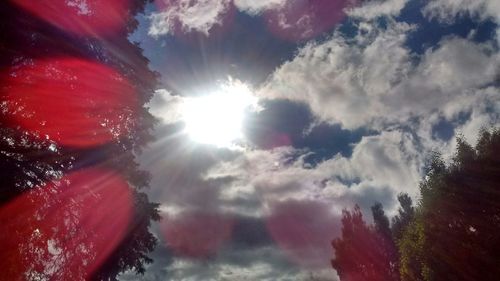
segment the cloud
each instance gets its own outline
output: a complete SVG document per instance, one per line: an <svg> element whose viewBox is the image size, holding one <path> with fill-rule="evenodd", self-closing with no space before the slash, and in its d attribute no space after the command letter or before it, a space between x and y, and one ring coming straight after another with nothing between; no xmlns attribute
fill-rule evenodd
<svg viewBox="0 0 500 281"><path fill-rule="evenodd" d="M159 119L165 124L173 124L182 121L182 107L185 101L183 97L179 96L175 96L166 90L160 89L156 91L148 105L149 107L149 112Z"/></svg>
<svg viewBox="0 0 500 281"><path fill-rule="evenodd" d="M400 12L404 7L409 0L373 0L371 1L367 1L362 5L348 10L347 13L351 17L369 20L384 16L398 16Z"/></svg>
<svg viewBox="0 0 500 281"><path fill-rule="evenodd" d="M299 50L298 54L293 60L285 62L282 66L277 69L268 82L258 93L264 98L286 99L303 102L309 105L312 111L319 119L332 123L340 123L346 128L355 128L368 124L374 116L385 114L386 112L380 98L388 92L395 83L404 79L410 67L410 53L404 46L406 34L412 27L403 23L392 23L388 30L382 30L369 24L360 24L361 35L356 37L352 42L335 33L330 40L319 44L314 42L309 43Z"/></svg>
<svg viewBox="0 0 500 281"><path fill-rule="evenodd" d="M432 0L424 7L423 11L426 16L449 22L454 20L456 16L467 15L479 17L483 20L490 18L500 22L500 2L495 0Z"/></svg>
<svg viewBox="0 0 500 281"><path fill-rule="evenodd" d="M216 25L221 25L223 16L228 10L231 4L231 0L202 0L198 1L182 0L161 0L162 5L160 12L154 12L151 16L151 25L148 34L152 36L156 36L174 33L176 28L178 28L184 32L188 32L193 31L200 32L208 36L210 29Z"/></svg>
<svg viewBox="0 0 500 281"><path fill-rule="evenodd" d="M327 264L332 253L327 242L337 234L341 208L351 208L357 202L367 214L374 201L382 202L390 214L394 208L395 194L402 191L416 192L420 163L416 154L416 144L411 134L401 131L386 131L376 135L362 138L354 147L351 157L337 156L313 166L306 162L305 158L310 152L289 147L282 147L271 150L254 150L222 153L212 148L186 149L182 137L158 138L157 142L141 157L141 161L153 175L151 197L163 203L162 209L174 214L192 210L203 213L218 212L234 220L232 235L220 248L218 252L207 260L187 259L174 255L167 259L160 258L158 262L165 262L164 266L154 263L144 280L156 280L165 274L171 278L187 280L231 280L245 278L252 280L307 280L311 277L308 268L315 267L313 276L325 280L336 280L334 271ZM286 221L291 219L299 221L297 228L286 230L291 224L277 225L273 222ZM302 244L293 242L304 235L308 238ZM306 260L297 260L298 256L308 256ZM283 232L291 235L282 239ZM270 226L275 236L268 233ZM158 136L166 133L158 130ZM275 218L267 223L267 218ZM185 248L189 245L178 244Z"/></svg>
<svg viewBox="0 0 500 281"><path fill-rule="evenodd" d="M284 6L287 1L288 0L262 0L258 1L252 0L235 0L234 3L237 8L241 11L243 11L251 15L257 15L264 11L274 9L278 9Z"/></svg>
<svg viewBox="0 0 500 281"><path fill-rule="evenodd" d="M480 127L500 123L500 93L498 85L500 58L497 47L490 41L479 43L449 35L421 54L414 54L407 44L407 38L417 26L393 21L407 2L403 0L365 1L363 5L349 10L348 15L356 18L357 35L348 39L338 31L323 40L304 43L295 57L279 66L257 93L268 102L300 102L312 111L299 114L298 108L284 107L305 122L298 124L288 115L280 115L276 106L268 108L276 125L262 122L264 136L283 129L286 123L294 124L287 133L303 138L310 123L339 126L344 130L367 129L371 135L360 136L344 143L352 153L339 154L316 162L308 161L314 152L305 145L297 148L292 140L279 138L276 145L266 139L260 147L239 151L223 151L207 146L194 146L182 132L180 109L185 97L175 96L166 91L158 91L150 111L164 123L157 131L158 139L141 157L141 162L153 175L150 197L162 203L162 210L170 214L186 212L218 213L235 219L231 238L217 246L217 252L205 260L187 259L174 256L159 260L147 274L145 280L160 280L166 275L175 280L308 280L308 267L320 264L319 259L327 262L314 271L318 278L335 281L335 274L328 264L328 239L333 239L341 210L358 203L370 221L370 206L376 201L381 202L390 216L396 211L395 194L406 192L418 199L418 184L423 174L426 157L431 150L442 151L447 160L452 157L456 143L452 137L442 139L435 133L440 123L448 124L452 133L461 133L473 144ZM174 32L176 24L187 30L194 30L207 34L212 26L220 24L226 1L218 1L208 13L209 1L200 1L192 6L183 6L179 4L157 14L157 35ZM494 2L450 1L431 1L424 11L427 17L446 21L451 15L468 13L484 19L496 16ZM235 0L235 7L252 15L279 8L284 1L255 1ZM320 258L311 257L310 264L297 263L296 256L306 255L318 254ZM198 6L205 15L196 23L194 7ZM380 16L389 16L384 26L373 20ZM289 221L301 221L303 227L291 228ZM302 235L311 239L300 244L295 240ZM331 231L331 237L315 235ZM328 135L323 142L336 142ZM283 233L289 236L279 242Z"/></svg>
<svg viewBox="0 0 500 281"><path fill-rule="evenodd" d="M499 74L500 56L490 43L478 44L462 38L450 37L443 39L436 48L427 50L421 57L415 57L405 45L406 36L413 28L405 23L392 23L385 29L366 23L359 23L360 34L351 41L335 33L331 39L321 43L310 43L303 47L295 58L279 67L259 92L262 97L274 99L287 99L308 104L312 111L320 120L334 124L339 122L345 128L352 129L365 126L382 129L390 124L403 123L416 116L425 116L435 111L465 105L460 101L472 95L479 94L476 90L495 82Z"/></svg>
<svg viewBox="0 0 500 281"><path fill-rule="evenodd" d="M170 264L164 268L165 273L171 280L187 280L191 281L202 280L218 281L243 280L283 281L300 280L310 280L311 277L322 278L319 280L337 280L333 269L327 270L316 270L314 272L303 271L289 264L281 251L274 246L269 246L255 249L249 249L237 252L229 250L221 254L215 259L208 263L204 261L200 261L185 259L176 259ZM161 278L155 278L148 272L143 280L164 280L165 277Z"/></svg>
<svg viewBox="0 0 500 281"><path fill-rule="evenodd" d="M150 265L144 276L140 276L140 280L165 280L165 276L174 280L284 280L309 280L312 276L320 280L338 280L333 269L316 269L312 272L300 268L294 265L284 251L275 245L267 230L266 222L262 219L246 217L236 217L232 237L218 253L209 259L195 259L179 257L173 254L166 246L165 242L160 235L161 245L153 252L154 263ZM121 275L120 280L137 280L137 276L132 273ZM327 249L322 249L323 252L329 250L329 244Z"/></svg>
<svg viewBox="0 0 500 281"><path fill-rule="evenodd" d="M423 12L426 17L433 19L437 19L442 22L451 23L455 21L458 17L466 15L477 18L481 20L491 20L497 23L496 36L498 45L500 45L500 2L496 0L432 0L423 8Z"/></svg>
<svg viewBox="0 0 500 281"><path fill-rule="evenodd" d="M261 209L254 212L264 215L277 203L291 200L329 202L333 212L339 214L342 208L351 208L357 201L363 208L367 209L376 201L382 201L390 210L394 205L394 195L400 192L408 192L412 195L416 195L422 165L416 141L411 134L400 131L386 131L374 136L364 137L354 147L352 157L344 157L339 154L335 157L322 162L314 167L304 161L308 151L298 150L288 147L283 147L271 150L261 150L249 151L230 161L224 161L215 165L207 171L206 178L230 177L234 180L221 191L221 195L227 201L234 200L244 194L257 197L262 201Z"/></svg>

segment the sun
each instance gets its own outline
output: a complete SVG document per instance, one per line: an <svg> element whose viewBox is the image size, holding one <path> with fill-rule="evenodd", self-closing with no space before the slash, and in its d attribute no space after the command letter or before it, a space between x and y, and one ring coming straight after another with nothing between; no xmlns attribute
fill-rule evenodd
<svg viewBox="0 0 500 281"><path fill-rule="evenodd" d="M218 90L203 96L186 99L182 110L183 120L185 123L185 130L192 140L199 143L214 145L220 147L232 147L236 141L243 138L243 131L242 131L245 114L249 109L256 109L257 103L257 99L252 93L249 87L245 84L238 81L229 80L229 82L220 86Z"/></svg>

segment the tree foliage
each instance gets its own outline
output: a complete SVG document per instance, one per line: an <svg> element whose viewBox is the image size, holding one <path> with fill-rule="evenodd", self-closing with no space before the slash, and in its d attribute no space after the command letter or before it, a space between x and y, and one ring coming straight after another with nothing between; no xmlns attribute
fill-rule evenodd
<svg viewBox="0 0 500 281"><path fill-rule="evenodd" d="M468 144L460 136L457 140L457 149L451 164L446 166L438 156L432 162L430 174L420 184L421 198L416 218L410 228L406 230L400 242L400 250L402 254L402 263L401 270L404 280L497 280L500 275L500 254L500 240L497 235L500 230L500 153L500 130L495 130L491 132L483 130L475 147Z"/></svg>
<svg viewBox="0 0 500 281"><path fill-rule="evenodd" d="M341 280L347 280L351 281L364 280L370 281L395 280L397 273L394 266L395 248L390 236L389 221L385 215L381 204L375 204L372 209L375 223L375 227L367 225L362 216L360 208L356 205L353 211L344 210L342 218L342 233L340 238L335 239L332 243L335 253L335 257L332 261L333 268L336 269Z"/></svg>
<svg viewBox="0 0 500 281"><path fill-rule="evenodd" d="M342 280L406 280L410 281L473 280L497 280L500 275L500 239L498 235L500 229L500 130L496 129L491 131L482 130L475 147L470 146L462 137L457 137L457 148L451 163L446 164L438 153L432 155L427 175L420 183L420 200L415 208L410 197L406 194L399 194L398 199L400 206L390 225L380 204L375 204L372 208L375 225L369 226L363 221L360 209L356 207L353 212L344 211L342 222L342 236L332 242L335 252L335 258L332 263ZM395 245L397 252L391 257L391 245ZM391 270L400 273L390 275Z"/></svg>
<svg viewBox="0 0 500 281"><path fill-rule="evenodd" d="M157 85L157 74L151 71L139 45L128 40L128 36L136 29L138 23L134 16L143 11L149 0L119 2L128 3L122 26L112 32L102 35L99 30L83 29L85 33L73 33L58 22L62 18L65 24L84 23L77 13L60 15L54 6L65 1L53 1L39 14L25 7L39 3L27 1L1 1L0 6L0 121L0 175L2 183L0 190L0 248L4 249L0 255L2 268L7 269L1 276L10 280L42 279L47 280L115 280L118 274L125 271L145 272L145 264L152 262L147 255L156 246L156 239L149 231L151 220L159 220L157 204L150 202L142 189L148 186L150 176L139 168L134 156L152 139L151 132L155 121L145 107ZM106 224L113 225L122 220L124 227L120 237L119 226L115 226L117 240L110 239ZM125 101L126 91L132 94ZM121 197L124 204L116 205ZM107 5L117 1L101 2ZM113 11L105 12L112 17ZM119 219L128 213L128 218Z"/></svg>

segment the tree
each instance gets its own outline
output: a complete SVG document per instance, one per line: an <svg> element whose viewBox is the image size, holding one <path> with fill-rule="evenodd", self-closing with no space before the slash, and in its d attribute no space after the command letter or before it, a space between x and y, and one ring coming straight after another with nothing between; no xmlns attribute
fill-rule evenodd
<svg viewBox="0 0 500 281"><path fill-rule="evenodd" d="M332 261L332 266L337 272L341 280L352 281L363 280L368 281L397 280L397 276L395 273L395 261L394 263L395 248L391 239L388 219L383 212L382 205L378 203L374 205L372 209L375 223L375 226L369 226L363 219L360 208L356 205L353 211L343 210L342 223L342 236L332 241L332 245L335 251L335 257Z"/></svg>
<svg viewBox="0 0 500 281"><path fill-rule="evenodd" d="M387 280L399 280L399 276L398 263L399 258L394 238L393 237L388 217L385 214L382 204L377 202L371 207L374 223L374 228L376 233L381 237L380 242L382 244L381 251L383 251L384 257L387 263L386 267L388 278Z"/></svg>
<svg viewBox="0 0 500 281"><path fill-rule="evenodd" d="M332 263L342 280L403 280L407 281L476 280L497 280L500 273L500 239L497 234L500 230L500 191L500 129L490 131L482 130L476 146L472 147L461 137L457 137L457 150L451 162L448 166L437 152L432 155L427 175L420 183L421 198L417 206L413 206L411 197L406 194L397 195L400 207L390 226L381 204L375 204L372 208L374 226L369 226L363 221L360 209L356 207L352 213L344 210L342 221L342 237L332 241L336 256ZM398 252L391 251L396 243Z"/></svg>
<svg viewBox="0 0 500 281"><path fill-rule="evenodd" d="M499 190L500 178L500 130L496 129L491 132L483 130L480 135L476 147L472 147L460 137L457 140L457 150L451 164L447 166L438 154L432 161L430 172L420 185L421 199L414 219L403 233L402 239L398 243L401 259L401 273L403 280L497 280L500 273L500 254L500 240L497 234L500 230L500 194Z"/></svg>
<svg viewBox="0 0 500 281"><path fill-rule="evenodd" d="M128 36L137 26L136 14L142 11L148 1L95 1L91 3L105 9L86 15L64 1L41 2L37 1L13 0L0 3L0 141L0 173L2 184L0 191L0 242L2 267L8 269L2 276L12 280L37 279L82 280L86 279L115 280L119 273L128 270L144 273L144 264L151 262L147 255L155 246L156 240L149 230L150 220L159 220L157 204L151 203L142 189L148 186L149 175L138 168L134 157L152 139L151 131L155 121L144 106L152 96L157 82L157 74L148 69L148 62L138 44L129 42ZM117 240L112 238L106 225L115 225ZM37 5L45 5L43 9L36 9Z"/></svg>
<svg viewBox="0 0 500 281"><path fill-rule="evenodd" d="M392 219L392 223L391 230L395 241L401 239L403 232L413 219L415 215L415 211L411 197L405 193L400 193L397 198L401 206L398 209L398 214Z"/></svg>

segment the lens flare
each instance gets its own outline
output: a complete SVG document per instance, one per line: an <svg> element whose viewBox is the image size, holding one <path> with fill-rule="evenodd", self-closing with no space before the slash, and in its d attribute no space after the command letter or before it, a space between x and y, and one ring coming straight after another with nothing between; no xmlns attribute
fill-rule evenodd
<svg viewBox="0 0 500 281"><path fill-rule="evenodd" d="M184 213L171 217L166 217L162 222L162 230L168 247L172 249L177 255L193 258L206 258L216 253L231 236L233 227L233 223L231 219L219 214L214 214L199 211L190 213Z"/></svg>
<svg viewBox="0 0 500 281"><path fill-rule="evenodd" d="M330 266L329 261L331 254L331 237L334 237L339 231L338 223L338 218L332 215L325 204L313 201L290 201L279 203L273 208L272 213L267 220L267 227L272 237L281 249L291 261L301 266L308 268L324 268Z"/></svg>
<svg viewBox="0 0 500 281"><path fill-rule="evenodd" d="M0 265L4 270L1 276L7 280L86 280L105 260L125 236L133 212L133 202L127 182L114 172L96 168L92 168L68 174L58 181L48 183L44 186L35 188L21 195L0 209Z"/></svg>
<svg viewBox="0 0 500 281"><path fill-rule="evenodd" d="M129 16L130 0L108 0L104 1L88 0L52 0L48 1L18 0L10 0L15 4L55 26L66 31L80 35L97 37L109 35L125 29Z"/></svg>
<svg viewBox="0 0 500 281"><path fill-rule="evenodd" d="M138 103L135 89L125 78L112 69L97 63L75 58L56 58L58 59L35 60L29 63L11 68L6 74L2 75L4 79L1 83L0 92L2 113L10 126L19 127L33 133L38 133L40 138L49 138L63 145L75 147L85 147L103 144L119 137L132 131L134 127L133 117L137 110Z"/></svg>

